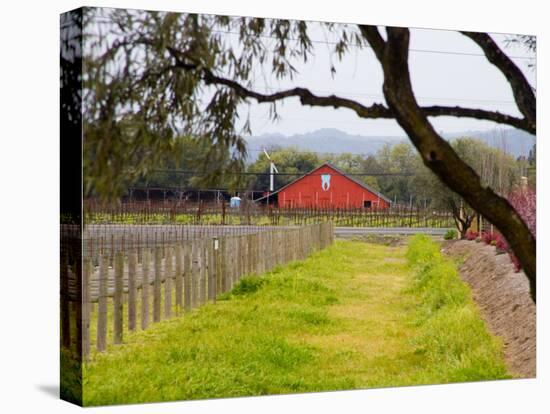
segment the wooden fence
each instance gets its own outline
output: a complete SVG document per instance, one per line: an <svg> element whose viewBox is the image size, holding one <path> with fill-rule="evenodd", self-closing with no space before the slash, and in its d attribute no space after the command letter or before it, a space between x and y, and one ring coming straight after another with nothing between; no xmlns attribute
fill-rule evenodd
<svg viewBox="0 0 550 414"><path fill-rule="evenodd" d="M218 295L228 291L245 275L257 275L269 271L275 267L295 260L304 260L310 253L323 249L332 243L334 238L333 223L327 222L298 228L270 229L253 233L180 241L155 246L133 245L131 237L122 242L123 249L101 251L94 257L84 254L82 258L63 255L61 269L61 343L64 348L78 351L86 359L92 350L104 351L110 343L118 344L123 342L125 332L146 329L150 324L179 315L208 302L215 302Z"/></svg>

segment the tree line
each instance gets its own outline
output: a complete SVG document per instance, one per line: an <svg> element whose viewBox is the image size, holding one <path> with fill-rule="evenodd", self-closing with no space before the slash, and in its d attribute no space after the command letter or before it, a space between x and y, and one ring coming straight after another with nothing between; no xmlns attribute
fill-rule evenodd
<svg viewBox="0 0 550 414"><path fill-rule="evenodd" d="M409 143L387 144L374 154L368 155L347 153L335 154L321 154L300 150L295 147L270 146L267 151L281 174L275 174L275 191L326 162L330 163L397 203L448 210L467 205L460 197L446 187L423 163L419 155ZM217 167L219 157L230 158L229 151L209 159L210 146L207 140L185 137L174 139L174 150L160 159L156 167L129 183L135 186L196 188L204 187L224 189L238 188L266 192L269 188L269 169L270 161L263 152L254 162L241 169L218 175L211 174ZM506 196L514 186L518 186L523 175L531 185L535 184L533 172L536 167L534 156L516 158L506 153L505 148L494 148L474 138L464 137L453 140L452 147L480 176L484 185L491 187L498 194Z"/></svg>

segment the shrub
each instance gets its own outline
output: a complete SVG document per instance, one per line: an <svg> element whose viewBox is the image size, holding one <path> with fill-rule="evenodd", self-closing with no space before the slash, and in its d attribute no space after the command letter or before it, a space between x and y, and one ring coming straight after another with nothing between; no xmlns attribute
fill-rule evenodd
<svg viewBox="0 0 550 414"><path fill-rule="evenodd" d="M481 235L481 240L486 244L491 244L492 240L493 242L494 237L493 233L489 232L482 232Z"/></svg>
<svg viewBox="0 0 550 414"><path fill-rule="evenodd" d="M266 281L266 279L262 277L254 276L248 276L250 277L245 277L241 279L237 285L232 289L232 294L237 296L242 295L251 294L259 290Z"/></svg>
<svg viewBox="0 0 550 414"><path fill-rule="evenodd" d="M444 238L446 240L451 240L456 239L458 235L457 231L453 229L450 229L445 233Z"/></svg>
<svg viewBox="0 0 550 414"><path fill-rule="evenodd" d="M478 236L478 232L470 230L469 229L466 233L466 239L469 240L475 240Z"/></svg>
<svg viewBox="0 0 550 414"><path fill-rule="evenodd" d="M509 246L507 242L503 236L499 233L498 232L495 236L495 240L496 244L495 245L498 251L503 253L509 250Z"/></svg>
<svg viewBox="0 0 550 414"><path fill-rule="evenodd" d="M521 217L525 222L533 236L536 237L536 192L531 188L523 188L525 189L518 188L511 192L508 197L508 200ZM497 250L503 252L508 251L511 260L514 266L515 271L518 272L521 268L519 261L512 251L504 238L499 234L496 243Z"/></svg>
<svg viewBox="0 0 550 414"><path fill-rule="evenodd" d="M524 189L516 189L508 196L508 200L525 222L532 234L536 237L536 192L531 188L526 188Z"/></svg>

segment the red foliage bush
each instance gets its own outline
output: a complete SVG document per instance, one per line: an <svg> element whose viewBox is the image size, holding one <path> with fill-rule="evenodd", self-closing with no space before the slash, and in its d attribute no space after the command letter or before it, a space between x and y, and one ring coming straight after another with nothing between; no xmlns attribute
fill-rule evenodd
<svg viewBox="0 0 550 414"><path fill-rule="evenodd" d="M497 250L505 252L509 250L509 246L507 242L503 236L499 233L496 233L494 237L495 243L496 241L495 247L496 245Z"/></svg>
<svg viewBox="0 0 550 414"><path fill-rule="evenodd" d="M536 237L536 192L531 188L518 188L509 194L508 200L525 222L534 237ZM514 266L515 271L518 272L521 268L519 261L515 255L511 250L509 245L504 237L498 231L492 232L485 232L479 233L475 231L469 230L466 233L466 240L475 240L479 238L485 243L495 245L498 251L503 252L508 252L510 259Z"/></svg>
<svg viewBox="0 0 550 414"><path fill-rule="evenodd" d="M533 236L536 237L536 193L534 189L530 188L518 188L508 195L508 200L525 222ZM496 244L497 249L504 251L508 251L511 260L514 266L515 271L518 272L521 268L519 261L515 255L511 250L507 242L502 235L498 234Z"/></svg>
<svg viewBox="0 0 550 414"><path fill-rule="evenodd" d="M531 188L526 188L522 189L516 189L508 196L508 200L510 203L523 219L534 237L536 237L536 192Z"/></svg>
<svg viewBox="0 0 550 414"><path fill-rule="evenodd" d="M494 234L490 232L482 232L481 235L481 240L486 244L491 244L491 241L494 240Z"/></svg>

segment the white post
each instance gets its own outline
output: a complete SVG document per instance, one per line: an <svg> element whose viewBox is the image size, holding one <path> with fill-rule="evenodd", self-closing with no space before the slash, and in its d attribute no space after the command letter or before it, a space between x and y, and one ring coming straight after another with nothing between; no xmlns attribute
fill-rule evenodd
<svg viewBox="0 0 550 414"><path fill-rule="evenodd" d="M274 191L274 172L275 166L273 162L271 162L270 165L270 184L269 191L272 192Z"/></svg>

